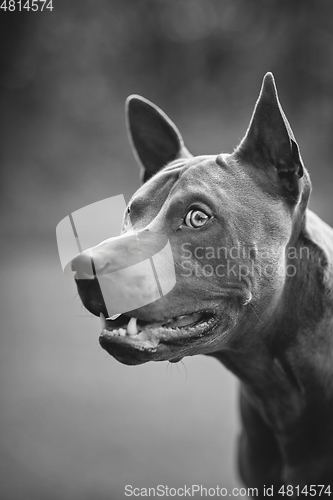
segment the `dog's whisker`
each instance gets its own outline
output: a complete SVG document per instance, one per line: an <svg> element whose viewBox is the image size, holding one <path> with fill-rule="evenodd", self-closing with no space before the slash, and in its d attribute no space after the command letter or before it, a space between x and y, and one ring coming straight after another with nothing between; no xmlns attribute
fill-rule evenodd
<svg viewBox="0 0 333 500"><path fill-rule="evenodd" d="M255 310L254 306L249 302L248 304L252 310L255 315L262 324L263 324L263 322Z"/></svg>
<svg viewBox="0 0 333 500"><path fill-rule="evenodd" d="M183 360L180 360L180 362L184 368L186 377L185 378L185 383L187 382L188 374L186 366Z"/></svg>

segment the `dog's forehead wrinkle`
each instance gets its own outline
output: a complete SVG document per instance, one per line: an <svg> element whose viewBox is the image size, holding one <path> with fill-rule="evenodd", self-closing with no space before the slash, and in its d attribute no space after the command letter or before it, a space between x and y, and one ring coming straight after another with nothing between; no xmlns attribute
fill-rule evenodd
<svg viewBox="0 0 333 500"><path fill-rule="evenodd" d="M133 227L138 229L148 226L157 217L161 210L166 204L171 191L178 178L179 173L175 170L167 172L161 172L157 174L139 188L130 200L131 212L131 220ZM146 203L148 199L150 203Z"/></svg>
<svg viewBox="0 0 333 500"><path fill-rule="evenodd" d="M235 176L229 174L229 169L222 170L220 166L216 162L216 155L199 160L196 164L192 164L189 168L183 171L179 178L179 185L188 190L195 188L205 189L207 193L218 186L218 188L224 190L229 186L233 185L235 181Z"/></svg>
<svg viewBox="0 0 333 500"><path fill-rule="evenodd" d="M206 165L210 162L210 163L214 162L216 156L212 155L199 155L201 156L196 156L187 160L182 166L183 167L180 176L182 175L188 170L198 166L199 165L205 166Z"/></svg>
<svg viewBox="0 0 333 500"><path fill-rule="evenodd" d="M181 159L177 159L165 165L164 169L162 170L171 170L177 167L181 167L185 166L187 162L183 158Z"/></svg>
<svg viewBox="0 0 333 500"><path fill-rule="evenodd" d="M230 162L227 160L229 159L231 155L226 153L220 153L220 154L216 156L215 161L216 164L225 169L228 168Z"/></svg>

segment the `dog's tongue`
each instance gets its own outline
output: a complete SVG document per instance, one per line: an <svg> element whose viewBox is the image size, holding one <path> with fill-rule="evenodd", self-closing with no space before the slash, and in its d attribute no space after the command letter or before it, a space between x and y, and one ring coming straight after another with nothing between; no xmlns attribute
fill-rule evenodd
<svg viewBox="0 0 333 500"><path fill-rule="evenodd" d="M161 327L170 328L180 328L188 326L193 324L197 322L202 318L202 314L198 313L192 313L194 314L183 315L172 318L161 322L143 323L139 321L139 329L142 330L149 329L153 329ZM133 318L129 321L131 322ZM127 330L128 332L128 327Z"/></svg>
<svg viewBox="0 0 333 500"><path fill-rule="evenodd" d="M177 327L182 327L190 325L200 320L202 314L198 313L192 313L194 314L185 315L176 317L170 320L166 323L165 322L165 326L176 328Z"/></svg>

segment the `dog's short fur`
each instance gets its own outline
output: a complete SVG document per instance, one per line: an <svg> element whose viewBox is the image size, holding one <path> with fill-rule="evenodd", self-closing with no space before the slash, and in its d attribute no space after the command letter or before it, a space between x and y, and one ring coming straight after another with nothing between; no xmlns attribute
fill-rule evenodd
<svg viewBox="0 0 333 500"><path fill-rule="evenodd" d="M155 302L122 315L114 321L109 320L100 338L101 346L122 363L131 364L160 360L178 361L184 357L199 354L215 356L241 380L240 404L243 427L239 442L239 469L244 482L251 487L290 485L333 485L333 302L332 292L333 230L307 208L311 187L295 138L278 100L273 77L269 72L264 79L260 95L245 137L233 153L193 157L185 147L179 131L166 115L152 103L138 96L131 96L127 102L127 117L131 143L142 170L144 183L130 201L124 223L124 233L129 219L134 229L141 235L163 234L169 238L174 259L177 282L172 291ZM84 279L77 279L79 293L86 308L94 314L107 313L97 279ZM121 266L130 250L121 243L117 252L111 253L108 240L90 251L96 270L104 268L111 259ZM130 316L138 319L140 333L133 336L115 336L111 330L127 325ZM84 258L83 253L73 261L73 269L78 273ZM243 248L241 252L231 255L234 248ZM169 319L179 317L173 323L165 324ZM225 272L215 273L219 265ZM119 287L129 287L128 283L119 283ZM141 277L142 291L146 280ZM217 254L218 247L225 252Z"/></svg>

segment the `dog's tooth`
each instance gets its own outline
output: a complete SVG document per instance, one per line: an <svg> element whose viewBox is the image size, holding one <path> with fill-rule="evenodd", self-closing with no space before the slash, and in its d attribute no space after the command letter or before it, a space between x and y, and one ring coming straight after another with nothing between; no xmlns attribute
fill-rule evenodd
<svg viewBox="0 0 333 500"><path fill-rule="evenodd" d="M138 333L137 324L137 318L132 318L134 317L130 318L129 322L127 326L127 333L129 336L133 336L137 334Z"/></svg>
<svg viewBox="0 0 333 500"><path fill-rule="evenodd" d="M102 329L104 330L106 325L106 320L104 315L101 311L100 316L100 320Z"/></svg>
<svg viewBox="0 0 333 500"><path fill-rule="evenodd" d="M119 314L115 314L105 319L116 320L121 314L120 312Z"/></svg>
<svg viewBox="0 0 333 500"><path fill-rule="evenodd" d="M119 331L119 335L122 336L126 336L126 330L123 328L121 328L117 331Z"/></svg>

